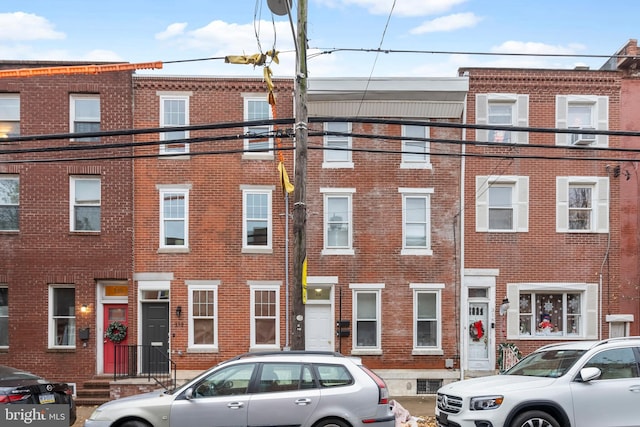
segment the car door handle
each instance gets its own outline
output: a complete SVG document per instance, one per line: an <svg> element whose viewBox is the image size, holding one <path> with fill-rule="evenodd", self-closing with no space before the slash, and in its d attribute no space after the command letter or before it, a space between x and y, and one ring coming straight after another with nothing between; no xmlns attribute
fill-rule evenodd
<svg viewBox="0 0 640 427"><path fill-rule="evenodd" d="M303 398L301 399L297 399L295 402L296 405L302 406L307 405L311 403L311 399L307 398Z"/></svg>
<svg viewBox="0 0 640 427"><path fill-rule="evenodd" d="M230 409L239 409L243 407L244 405L244 403L242 402L232 402L226 405Z"/></svg>

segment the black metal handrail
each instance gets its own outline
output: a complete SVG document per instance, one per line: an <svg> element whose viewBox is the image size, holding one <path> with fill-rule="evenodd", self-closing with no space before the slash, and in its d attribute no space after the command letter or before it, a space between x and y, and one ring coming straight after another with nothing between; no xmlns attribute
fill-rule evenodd
<svg viewBox="0 0 640 427"><path fill-rule="evenodd" d="M161 386L167 390L175 388L176 384L176 363L171 360L161 347L149 345L134 345L116 344L114 347L114 380L125 378L145 378L152 379ZM140 370L137 369L140 364Z"/></svg>

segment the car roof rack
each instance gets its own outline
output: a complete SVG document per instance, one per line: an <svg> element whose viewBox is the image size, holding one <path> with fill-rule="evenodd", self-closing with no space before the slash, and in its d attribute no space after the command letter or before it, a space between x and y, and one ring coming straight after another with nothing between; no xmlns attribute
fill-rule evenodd
<svg viewBox="0 0 640 427"><path fill-rule="evenodd" d="M273 351L267 351L249 352L238 355L232 358L227 360L227 362L238 360L246 358L277 355L282 356L307 355L320 355L338 357L345 357L344 355L338 352L326 351L300 350L275 350Z"/></svg>
<svg viewBox="0 0 640 427"><path fill-rule="evenodd" d="M615 337L602 340L601 340L594 344L593 348L594 347L602 345L613 342L628 341L636 341L640 340L640 336L625 336L623 337Z"/></svg>

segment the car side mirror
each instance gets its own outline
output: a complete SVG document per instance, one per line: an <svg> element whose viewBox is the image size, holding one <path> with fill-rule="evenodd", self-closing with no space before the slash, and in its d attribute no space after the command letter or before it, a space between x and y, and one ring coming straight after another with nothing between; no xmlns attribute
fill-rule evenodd
<svg viewBox="0 0 640 427"><path fill-rule="evenodd" d="M595 379L599 378L601 375L601 371L599 368L593 367L588 367L580 370L580 375L583 382L588 382Z"/></svg>
<svg viewBox="0 0 640 427"><path fill-rule="evenodd" d="M187 400L191 400L193 397L193 387L192 389L191 387L186 390L184 395Z"/></svg>

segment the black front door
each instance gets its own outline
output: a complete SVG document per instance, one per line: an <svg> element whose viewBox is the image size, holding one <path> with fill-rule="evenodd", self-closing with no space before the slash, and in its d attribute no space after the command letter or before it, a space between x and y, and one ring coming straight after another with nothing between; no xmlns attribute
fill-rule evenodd
<svg viewBox="0 0 640 427"><path fill-rule="evenodd" d="M163 373L169 371L168 352L169 316L168 303L150 302L152 303L142 303L142 342L143 346L142 355L142 365L141 369L143 373Z"/></svg>

